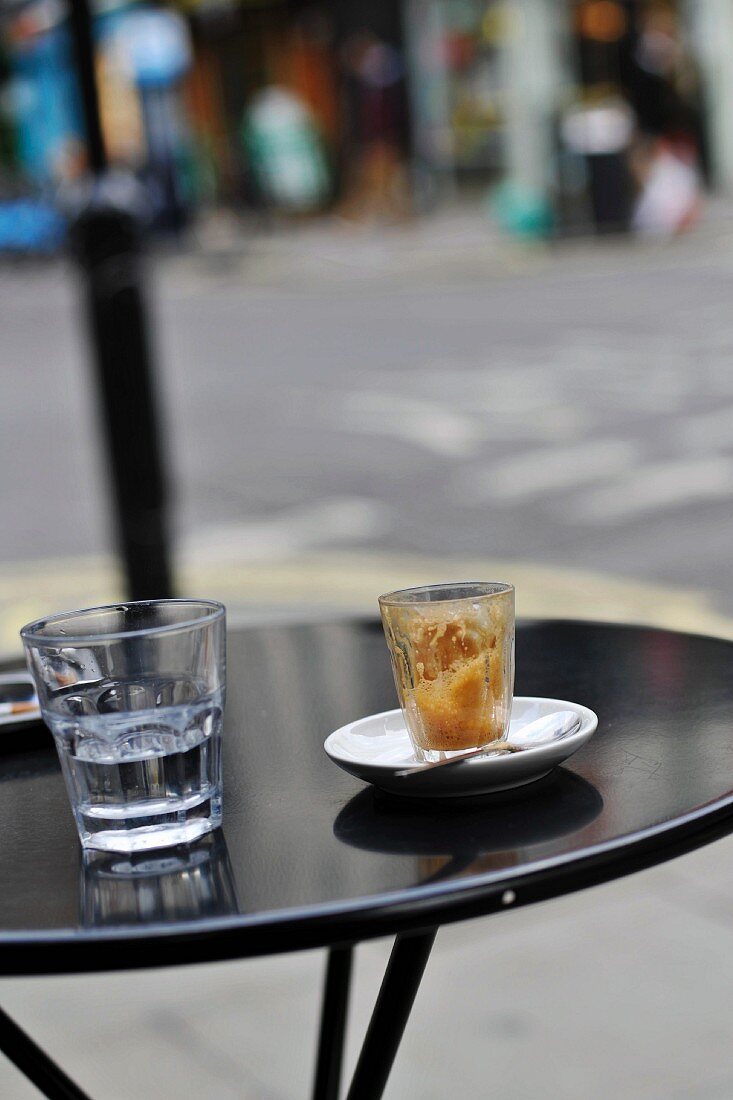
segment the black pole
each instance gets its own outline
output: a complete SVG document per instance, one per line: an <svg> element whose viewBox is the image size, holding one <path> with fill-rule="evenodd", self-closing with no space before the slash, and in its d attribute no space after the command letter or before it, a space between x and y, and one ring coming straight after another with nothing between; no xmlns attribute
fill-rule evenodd
<svg viewBox="0 0 733 1100"><path fill-rule="evenodd" d="M37 1087L50 1100L89 1100L88 1095L81 1090L66 1075L5 1012L0 1009L0 1049Z"/></svg>
<svg viewBox="0 0 733 1100"><path fill-rule="evenodd" d="M117 538L126 573L128 597L132 600L172 596L173 589L168 530L166 479L159 435L159 420L154 389L154 373L142 287L142 214L145 199L133 175L108 171L100 118L94 67L92 19L88 0L69 0L73 41L83 107L92 180L79 196L71 237L82 274L90 334L115 506Z"/></svg>
<svg viewBox="0 0 733 1100"><path fill-rule="evenodd" d="M70 20L84 119L86 140L89 165L93 173L98 176L107 168L107 161L101 125L98 94L95 76L95 68L92 21L88 0L70 0Z"/></svg>
<svg viewBox="0 0 733 1100"><path fill-rule="evenodd" d="M348 1094L347 1100L380 1100L390 1072L435 939L437 928L421 933L397 936L389 961Z"/></svg>
<svg viewBox="0 0 733 1100"><path fill-rule="evenodd" d="M329 950L324 989L315 1077L312 1096L313 1100L338 1100L341 1076L344 1040L347 1018L353 949L349 947L333 947Z"/></svg>

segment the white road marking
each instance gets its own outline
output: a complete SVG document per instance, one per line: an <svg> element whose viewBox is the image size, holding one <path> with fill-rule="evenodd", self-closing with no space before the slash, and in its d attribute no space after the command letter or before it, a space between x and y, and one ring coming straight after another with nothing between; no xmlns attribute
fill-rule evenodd
<svg viewBox="0 0 733 1100"><path fill-rule="evenodd" d="M283 511L266 519L230 524L209 524L203 529L183 539L183 553L193 560L202 559L209 561L285 561L313 548L341 544L357 543L385 530L388 526L389 508L377 501L355 497L338 497Z"/></svg>
<svg viewBox="0 0 733 1100"><path fill-rule="evenodd" d="M470 441L463 448L464 455L474 452L482 439L489 447L498 443L560 442L578 439L590 431L593 421L588 409L568 400L564 389L539 365L509 365L501 358L490 368L479 366L468 368L458 362L446 361L441 364L431 361L414 382L427 399L401 396L396 399L398 404L407 401L424 409L428 404L439 405L441 416L464 417L459 438ZM429 449L463 458L454 445L449 452L439 436L437 444ZM395 383L382 372L371 372L370 376L386 387ZM396 431L403 437L409 429L400 415ZM427 445L421 437L417 442ZM470 426L466 433L466 420Z"/></svg>
<svg viewBox="0 0 733 1100"><path fill-rule="evenodd" d="M584 435L589 434L591 428L592 420L588 411L576 405L566 404L549 405L543 408L533 419L532 427L534 436L539 442L568 443L572 440L578 440Z"/></svg>
<svg viewBox="0 0 733 1100"><path fill-rule="evenodd" d="M733 497L733 458L720 457L674 460L649 465L635 473L617 480L611 485L584 494L572 501L562 512L564 518L587 524L613 524L635 519L663 509L676 508L706 500L722 500Z"/></svg>
<svg viewBox="0 0 733 1100"><path fill-rule="evenodd" d="M466 470L462 472L459 489L463 501L478 503L489 500L514 503L551 493L564 491L598 481L606 480L633 467L640 457L640 450L635 444L617 439L594 440L565 448L557 447L539 449L523 453L479 470Z"/></svg>
<svg viewBox="0 0 733 1100"><path fill-rule="evenodd" d="M474 454L485 438L485 428L473 417L426 400L381 392L356 392L346 396L339 409L336 421L339 427L374 435L387 435L442 456L461 458Z"/></svg>
<svg viewBox="0 0 733 1100"><path fill-rule="evenodd" d="M729 404L708 412L686 417L677 428L679 439L687 448L699 451L710 451L716 449L733 449L733 405Z"/></svg>

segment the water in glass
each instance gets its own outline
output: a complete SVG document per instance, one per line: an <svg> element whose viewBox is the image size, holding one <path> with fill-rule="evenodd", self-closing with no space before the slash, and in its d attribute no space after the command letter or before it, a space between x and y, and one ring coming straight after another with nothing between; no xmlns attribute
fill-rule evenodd
<svg viewBox="0 0 733 1100"><path fill-rule="evenodd" d="M194 840L221 822L220 760L223 702L223 689L207 693L203 684L194 678L155 676L109 681L80 690L79 684L57 694L46 717L53 731L83 844L97 848L133 851Z"/></svg>

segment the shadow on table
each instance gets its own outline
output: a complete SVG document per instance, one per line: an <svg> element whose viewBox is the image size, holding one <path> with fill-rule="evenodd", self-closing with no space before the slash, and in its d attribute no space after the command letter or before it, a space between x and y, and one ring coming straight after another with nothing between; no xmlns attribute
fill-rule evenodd
<svg viewBox="0 0 733 1100"><path fill-rule="evenodd" d="M168 923L236 914L240 911L227 847L222 830L218 829L193 845L183 845L169 849L131 854L87 852L82 855L80 890L80 921L85 928L135 925L143 923Z"/></svg>
<svg viewBox="0 0 733 1100"><path fill-rule="evenodd" d="M598 817L603 807L603 798L593 785L572 772L559 767L549 777L523 789L476 798L449 800L398 799L369 788L359 793L344 806L334 822L334 835L345 844L367 851L418 857L418 883L423 884L444 880L459 874L503 869L527 861L527 849L550 844L583 829Z"/></svg>

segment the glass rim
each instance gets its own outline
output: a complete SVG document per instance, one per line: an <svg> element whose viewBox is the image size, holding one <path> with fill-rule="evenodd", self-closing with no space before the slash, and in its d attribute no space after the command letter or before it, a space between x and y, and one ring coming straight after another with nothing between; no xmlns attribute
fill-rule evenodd
<svg viewBox="0 0 733 1100"><path fill-rule="evenodd" d="M444 582L396 590L378 597L380 607L427 605L431 605L455 603L472 598L468 591L465 595L455 595L439 599L420 601L413 598L418 595L443 590L473 590L490 587L493 591L475 592L473 599L491 599L514 592L514 586L508 582L474 581L459 581L457 582Z"/></svg>
<svg viewBox="0 0 733 1100"><path fill-rule="evenodd" d="M194 627L208 625L223 617L226 612L225 604L214 600L183 597L132 601L126 601L55 613L30 622L21 628L20 635L25 646L77 648L83 645L93 645L142 636L174 633ZM45 628L59 626L82 616L111 611L124 611L129 608L172 605L195 607L208 609L207 613L177 622L137 628L132 630L113 630L101 633L55 634L41 633Z"/></svg>

